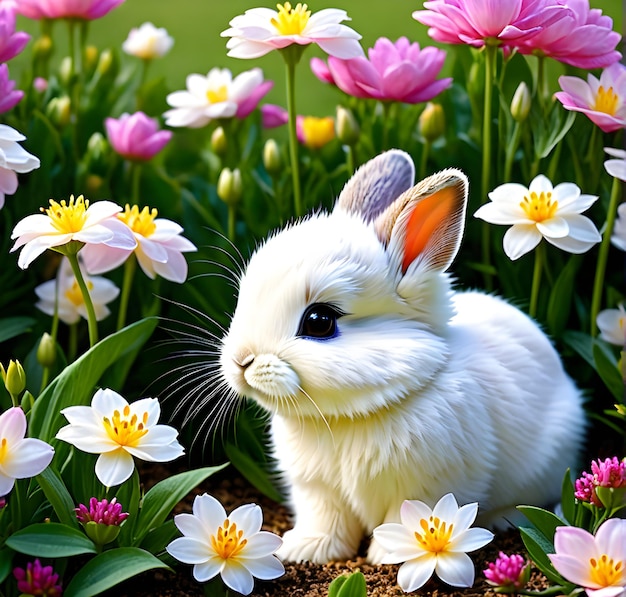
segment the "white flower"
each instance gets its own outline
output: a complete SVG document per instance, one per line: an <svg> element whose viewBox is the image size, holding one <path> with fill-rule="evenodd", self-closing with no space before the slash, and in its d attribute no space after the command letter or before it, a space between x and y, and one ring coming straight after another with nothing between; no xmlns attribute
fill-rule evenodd
<svg viewBox="0 0 626 597"><path fill-rule="evenodd" d="M542 174L533 179L528 188L516 183L506 183L493 190L489 195L491 202L480 207L474 215L493 224L513 225L504 235L504 251L510 259L515 260L535 248L543 238L560 249L573 253L584 253L602 239L592 220L579 214L587 209L597 200L596 196L581 194L579 187L572 183L562 183L553 188L549 179Z"/></svg>
<svg viewBox="0 0 626 597"><path fill-rule="evenodd" d="M272 88L273 81L264 81L261 68L253 68L234 77L229 69L212 68L206 77L199 74L190 74L186 80L187 90L170 93L165 99L173 109L164 112L165 122L168 126L198 128L204 126L213 119L234 117L243 118L253 111L262 97Z"/></svg>
<svg viewBox="0 0 626 597"><path fill-rule="evenodd" d="M183 230L177 223L163 218L157 218L157 210L144 207L140 212L138 207L126 205L125 210L116 216L132 230L137 242L134 252L144 273L153 279L158 275L168 280L180 283L185 281L188 269L187 263L182 253L196 250L195 245L180 235ZM87 271L96 274L112 270L124 262L133 251L100 245L87 245L81 252Z"/></svg>
<svg viewBox="0 0 626 597"><path fill-rule="evenodd" d="M194 565L193 576L199 582L205 582L220 574L223 581L229 588L247 596L252 592L254 577L264 580L274 579L284 574L284 566L273 553L282 545L282 539L273 533L261 531L262 521L262 510L257 504L249 504L238 507L228 516L219 501L206 493L195 497L193 504L193 514L184 513L174 516L174 523L184 536L174 540L166 548L168 553L181 562Z"/></svg>
<svg viewBox="0 0 626 597"><path fill-rule="evenodd" d="M311 14L306 4L297 3L294 8L289 2L277 5L278 11L267 8L255 8L247 10L230 21L230 28L221 33L221 37L230 37L227 43L228 56L239 58L256 58L264 55L275 49L282 49L293 44L304 45L315 43L327 54L343 59L349 59L364 55L358 40L362 37L356 32L340 22L350 19L344 10L329 8Z"/></svg>
<svg viewBox="0 0 626 597"><path fill-rule="evenodd" d="M40 160L36 157L23 149L18 142L27 138L11 127L0 123L0 210L4 205L5 199L5 195L10 195L16 192L18 185L18 180L17 173L26 173L40 167Z"/></svg>
<svg viewBox="0 0 626 597"><path fill-rule="evenodd" d="M604 164L606 170L610 175L623 181L626 181L626 151L614 148L605 147L605 152L616 159L610 159L605 161Z"/></svg>
<svg viewBox="0 0 626 597"><path fill-rule="evenodd" d="M23 247L18 259L18 266L25 270L30 263L47 249L64 245L74 241L81 243L102 243L114 247L133 250L137 243L131 230L115 216L122 208L111 201L99 201L90 205L81 195L75 200L72 195L67 203L64 199L60 202L50 199L50 207L42 211L46 213L27 216L17 223L11 235L11 239L17 239L10 251Z"/></svg>
<svg viewBox="0 0 626 597"><path fill-rule="evenodd" d="M597 316L596 322L599 329L601 338L610 343L620 346L625 346L626 342L626 310L623 304L619 304L617 309L608 309L600 311Z"/></svg>
<svg viewBox="0 0 626 597"><path fill-rule="evenodd" d="M611 243L622 251L626 251L626 202L619 204L617 211L617 217L614 224L613 233L611 237Z"/></svg>
<svg viewBox="0 0 626 597"><path fill-rule="evenodd" d="M41 440L33 438L25 438L27 423L26 416L20 407L13 407L4 412L0 417L0 496L5 496L11 491L14 485L15 479L29 478L39 474L49 465L54 455L54 449L49 445Z"/></svg>
<svg viewBox="0 0 626 597"><path fill-rule="evenodd" d="M83 295L73 273L68 258L63 258L56 278L45 282L35 288L35 292L40 299L35 306L45 313L52 316L57 312L60 319L69 326L79 321L80 317L88 318ZM110 312L106 305L117 297L119 293L118 287L111 281L103 277L88 277L83 271L83 277L93 303L96 319L100 321L108 316Z"/></svg>
<svg viewBox="0 0 626 597"><path fill-rule="evenodd" d="M150 22L145 22L140 27L131 29L127 38L122 45L123 51L130 55L133 55L145 60L149 60L163 56L170 50L173 45L174 41L165 28L157 28Z"/></svg>
<svg viewBox="0 0 626 597"><path fill-rule="evenodd" d="M107 487L121 484L130 477L134 469L133 456L145 461L166 462L176 459L183 454L183 448L177 441L177 431L170 426L157 424L160 413L160 405L157 399L151 398L140 399L130 404L119 394L109 389L99 389L94 395L90 406L73 406L65 408L61 412L70 423L58 431L56 438L68 442L84 452L100 454L96 462L95 473L99 480Z"/></svg>
<svg viewBox="0 0 626 597"><path fill-rule="evenodd" d="M441 580L452 586L461 587L471 587L474 581L474 566L466 552L481 548L492 540L493 535L490 531L480 528L470 528L477 515L478 503L470 503L459 508L453 495L449 493L442 497L432 510L424 502L409 499L402 504L400 513L401 523L384 523L373 530L374 538L389 553L382 562L391 564L404 562L398 572L398 583L405 592L412 592L423 586L435 572Z"/></svg>

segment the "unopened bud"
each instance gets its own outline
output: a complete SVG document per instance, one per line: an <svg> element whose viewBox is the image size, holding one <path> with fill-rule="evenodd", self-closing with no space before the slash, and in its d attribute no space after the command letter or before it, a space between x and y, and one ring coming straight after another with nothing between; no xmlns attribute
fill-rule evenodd
<svg viewBox="0 0 626 597"><path fill-rule="evenodd" d="M512 117L518 122L522 122L526 120L530 111L531 105L531 96L528 87L525 82L522 81L518 86L512 100L510 109Z"/></svg>
<svg viewBox="0 0 626 597"><path fill-rule="evenodd" d="M33 57L36 59L47 59L50 55L52 51L52 38L48 35L43 35L34 42L33 47Z"/></svg>
<svg viewBox="0 0 626 597"><path fill-rule="evenodd" d="M212 134L210 142L212 151L217 155L222 156L226 154L228 147L228 141L224 129L220 126L215 129Z"/></svg>
<svg viewBox="0 0 626 597"><path fill-rule="evenodd" d="M26 374L20 362L11 360L6 369L6 371L0 362L0 371L5 387L11 396L18 396L25 390L26 384Z"/></svg>
<svg viewBox="0 0 626 597"><path fill-rule="evenodd" d="M86 71L91 72L95 69L98 63L99 53L97 47L90 45L85 48L84 55L84 66Z"/></svg>
<svg viewBox="0 0 626 597"><path fill-rule="evenodd" d="M102 75L106 75L111 69L113 65L114 59L113 53L110 49L106 49L101 52L98 62L97 68L98 72Z"/></svg>
<svg viewBox="0 0 626 597"><path fill-rule="evenodd" d="M217 185L217 194L226 204L231 205L236 204L240 199L242 192L242 183L240 170L236 168L232 171L228 168L224 168L220 174Z"/></svg>
<svg viewBox="0 0 626 597"><path fill-rule="evenodd" d="M99 161L107 157L109 150L109 146L107 141L103 135L99 132L95 132L90 137L87 144L87 151L92 161Z"/></svg>
<svg viewBox="0 0 626 597"><path fill-rule="evenodd" d="M348 109L342 106L337 106L336 113L335 127L337 136L342 143L350 146L354 145L358 140L360 136L360 128L351 110Z"/></svg>
<svg viewBox="0 0 626 597"><path fill-rule="evenodd" d="M55 97L51 99L46 108L46 113L51 122L57 127L61 128L69 124L71 117L71 102L69 96L62 96L58 97Z"/></svg>
<svg viewBox="0 0 626 597"><path fill-rule="evenodd" d="M445 130L445 116L444 111L441 105L430 102L429 101L420 115L418 123L419 132L423 138L430 142L434 141L444 134Z"/></svg>
<svg viewBox="0 0 626 597"><path fill-rule="evenodd" d="M281 171L283 166L279 148L277 143L274 139L270 138L265 143L263 150L263 163L267 172L272 175L277 174Z"/></svg>
<svg viewBox="0 0 626 597"><path fill-rule="evenodd" d="M37 350L36 355L38 363L43 367L48 368L53 366L56 361L56 344L51 335L46 332L41 337Z"/></svg>

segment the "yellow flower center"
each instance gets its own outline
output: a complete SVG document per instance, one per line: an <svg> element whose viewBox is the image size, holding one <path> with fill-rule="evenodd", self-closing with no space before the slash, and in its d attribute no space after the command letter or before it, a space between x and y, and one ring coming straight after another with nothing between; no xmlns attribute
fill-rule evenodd
<svg viewBox="0 0 626 597"><path fill-rule="evenodd" d="M613 90L613 86L605 90L603 86L600 86L597 93L595 103L592 109L598 112L602 112L611 115L615 115L618 107L619 99L618 95Z"/></svg>
<svg viewBox="0 0 626 597"><path fill-rule="evenodd" d="M158 214L156 207L151 210L146 206L140 212L138 206L135 205L131 208L127 203L124 212L118 214L118 218L128 225L132 231L144 237L149 237L155 232L156 228L154 221Z"/></svg>
<svg viewBox="0 0 626 597"><path fill-rule="evenodd" d="M591 579L601 587L616 586L622 585L626 576L624 566L624 561L616 561L604 554L599 559L591 558L589 561L591 568Z"/></svg>
<svg viewBox="0 0 626 597"><path fill-rule="evenodd" d="M278 12L277 16L270 21L280 35L297 35L302 34L307 24L311 14L306 4L298 3L293 9L290 2L286 2L282 5L277 3Z"/></svg>
<svg viewBox="0 0 626 597"><path fill-rule="evenodd" d="M224 102L228 100L228 88L225 84L216 89L210 89L206 92L206 96L210 104L212 104Z"/></svg>
<svg viewBox="0 0 626 597"><path fill-rule="evenodd" d="M136 414L130 415L130 406L126 405L122 412L115 410L111 419L104 417L103 421L105 429L110 438L121 446L125 446L136 447L139 443L140 439L149 431L146 427L148 419L148 413L144 412L141 423Z"/></svg>
<svg viewBox="0 0 626 597"><path fill-rule="evenodd" d="M334 120L332 117L324 117L320 118L311 116L303 117L302 124L302 132L304 137L304 141L307 146L314 149L318 149L322 147L333 139L335 135Z"/></svg>
<svg viewBox="0 0 626 597"><path fill-rule="evenodd" d="M558 207L558 201L553 201L551 197L551 192L544 193L543 191L539 194L533 191L529 196L525 196L520 205L528 217L536 222L541 222L554 217Z"/></svg>
<svg viewBox="0 0 626 597"><path fill-rule="evenodd" d="M242 530L237 530L237 526L227 518L222 525L218 529L216 534L211 537L211 544L214 550L219 557L225 560L229 558L235 558L244 548L248 541L242 537L244 533Z"/></svg>
<svg viewBox="0 0 626 597"><path fill-rule="evenodd" d="M420 522L421 531L415 532L415 537L419 545L425 550L434 553L439 553L447 550L453 530L453 524L448 525L445 521L441 521L438 517L431 516L428 520L422 518Z"/></svg>
<svg viewBox="0 0 626 597"><path fill-rule="evenodd" d="M52 199L49 200L50 206L48 209L41 208L50 218L54 227L61 233L74 233L80 231L83 227L86 220L86 212L89 206L89 202L81 194L76 200L72 194L68 204L64 199L60 203Z"/></svg>
<svg viewBox="0 0 626 597"><path fill-rule="evenodd" d="M84 298L79 286L75 279L72 286L65 291L65 296L73 305L78 307L84 303ZM87 280L86 284L88 289L91 290L93 289L93 282Z"/></svg>
<svg viewBox="0 0 626 597"><path fill-rule="evenodd" d="M7 455L8 449L7 439L3 437L0 443L0 463L4 463L5 460Z"/></svg>

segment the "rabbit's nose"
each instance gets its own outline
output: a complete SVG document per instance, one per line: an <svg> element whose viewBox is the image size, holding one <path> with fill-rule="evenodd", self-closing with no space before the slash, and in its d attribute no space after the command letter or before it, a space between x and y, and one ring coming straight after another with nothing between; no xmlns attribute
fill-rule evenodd
<svg viewBox="0 0 626 597"><path fill-rule="evenodd" d="M243 369L245 369L250 365L251 365L255 358L254 354L250 349L244 349L239 352L233 356L233 361Z"/></svg>

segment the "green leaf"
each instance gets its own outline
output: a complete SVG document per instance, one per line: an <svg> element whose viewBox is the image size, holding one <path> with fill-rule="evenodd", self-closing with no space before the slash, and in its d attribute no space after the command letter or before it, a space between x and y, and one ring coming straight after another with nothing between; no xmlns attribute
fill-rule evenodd
<svg viewBox="0 0 626 597"><path fill-rule="evenodd" d="M608 352L600 341L595 341L593 347L594 368L609 390L618 402L622 399L624 391L624 385L616 360L612 354Z"/></svg>
<svg viewBox="0 0 626 597"><path fill-rule="evenodd" d="M562 269L553 287L549 297L547 312L547 322L550 333L553 337L560 337L566 326L571 310L574 285L581 260L573 256Z"/></svg>
<svg viewBox="0 0 626 597"><path fill-rule="evenodd" d="M79 524L74 512L76 505L63 480L60 475L52 466L49 466L35 478L54 510L60 522L71 527L79 528Z"/></svg>
<svg viewBox="0 0 626 597"><path fill-rule="evenodd" d="M568 468L563 478L561 496L561 504L564 517L568 523L572 524L576 517L576 501L574 495L574 487L571 480L570 473L570 469Z"/></svg>
<svg viewBox="0 0 626 597"><path fill-rule="evenodd" d="M134 323L100 341L72 364L68 365L60 375L56 377L36 401L31 413L29 428L31 436L47 441L52 439L63 424L64 419L60 412L65 407L79 405L88 405L93 394L95 386L106 369L117 360L126 357L147 341L157 324L157 318L147 318Z"/></svg>
<svg viewBox="0 0 626 597"><path fill-rule="evenodd" d="M142 548L154 554L162 552L165 548L179 533L173 519L169 519L162 525L152 530L147 534L142 542Z"/></svg>
<svg viewBox="0 0 626 597"><path fill-rule="evenodd" d="M345 574L335 578L329 585L328 597L338 597L340 589L347 580L349 575Z"/></svg>
<svg viewBox="0 0 626 597"><path fill-rule="evenodd" d="M3 342L12 338L20 335L30 330L35 321L33 318L27 317L12 317L8 318L0 318L0 342Z"/></svg>
<svg viewBox="0 0 626 597"><path fill-rule="evenodd" d="M67 586L64 592L64 597L93 597L130 578L148 570L159 568L169 569L169 567L147 551L133 547L124 547L106 551L98 555L84 565Z"/></svg>
<svg viewBox="0 0 626 597"><path fill-rule="evenodd" d="M17 531L6 540L6 545L18 552L37 557L48 557L52 558L65 557L97 552L96 547L93 542L80 531L60 523L51 522L34 524Z"/></svg>
<svg viewBox="0 0 626 597"><path fill-rule="evenodd" d="M239 449L236 445L231 442L226 442L224 448L227 456L233 465L240 471L243 476L259 490L271 499L279 503L283 501L283 498L270 479L267 471L247 453Z"/></svg>
<svg viewBox="0 0 626 597"><path fill-rule="evenodd" d="M530 557L542 573L551 581L556 584L566 584L565 580L559 575L552 565L547 555L555 553L554 545L546 539L544 535L534 528L520 527L519 529L521 537Z"/></svg>
<svg viewBox="0 0 626 597"><path fill-rule="evenodd" d="M143 539L149 532L162 524L176 504L194 488L210 476L225 467L227 463L220 466L202 468L181 473L163 480L151 488L146 494L134 528L132 544L136 546L141 544Z"/></svg>
<svg viewBox="0 0 626 597"><path fill-rule="evenodd" d="M13 557L15 552L13 550L3 546L0 550L0 584L4 582L11 572L13 568Z"/></svg>
<svg viewBox="0 0 626 597"><path fill-rule="evenodd" d="M588 333L572 330L567 330L563 335L563 341L583 358L591 367L595 369L595 366L593 354L593 339Z"/></svg>
<svg viewBox="0 0 626 597"><path fill-rule="evenodd" d="M345 581L341 584L337 593L337 597L367 597L367 589L364 575L360 572L355 572L346 577Z"/></svg>
<svg viewBox="0 0 626 597"><path fill-rule="evenodd" d="M536 528L548 541L552 542L557 527L562 526L568 526L566 522L555 514L546 510L533 506L521 505L517 507Z"/></svg>

